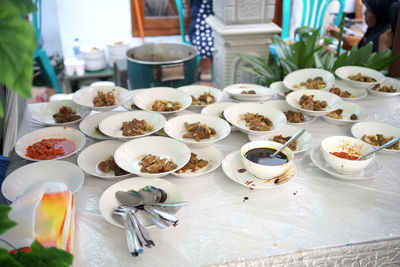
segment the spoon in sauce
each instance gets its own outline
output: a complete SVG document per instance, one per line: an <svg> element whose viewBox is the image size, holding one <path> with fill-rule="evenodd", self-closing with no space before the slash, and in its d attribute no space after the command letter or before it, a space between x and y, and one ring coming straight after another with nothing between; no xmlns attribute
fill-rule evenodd
<svg viewBox="0 0 400 267"><path fill-rule="evenodd" d="M366 153L365 155L361 156L360 157L356 159L356 161L361 160L370 155L371 154L372 154L380 150L388 147L400 141L400 137L398 137L394 139L375 149L370 152Z"/></svg>
<svg viewBox="0 0 400 267"><path fill-rule="evenodd" d="M279 152L280 152L285 148L291 144L301 136L305 131L305 129L303 129L299 131L293 136L282 146L272 154L269 156L272 158L277 157L275 156L279 154Z"/></svg>

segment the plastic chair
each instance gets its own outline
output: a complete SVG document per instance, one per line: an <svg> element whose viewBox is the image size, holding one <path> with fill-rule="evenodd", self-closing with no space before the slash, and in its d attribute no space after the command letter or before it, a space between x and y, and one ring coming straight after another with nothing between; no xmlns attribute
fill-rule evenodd
<svg viewBox="0 0 400 267"><path fill-rule="evenodd" d="M32 21L35 32L37 42L37 46L34 51L34 59L38 62L45 79L48 84L52 85L56 89L58 93L63 93L62 91L55 72L53 67L50 62L50 60L45 50L42 48L43 42L41 34L42 24L41 17L41 0L35 0L34 4L37 8L38 11L32 14Z"/></svg>

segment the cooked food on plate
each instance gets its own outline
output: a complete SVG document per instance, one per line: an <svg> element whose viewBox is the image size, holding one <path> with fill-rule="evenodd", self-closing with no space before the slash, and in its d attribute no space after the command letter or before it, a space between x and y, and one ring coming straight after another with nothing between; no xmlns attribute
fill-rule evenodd
<svg viewBox="0 0 400 267"><path fill-rule="evenodd" d="M177 102L173 102L168 100L156 100L153 104L152 106L152 110L155 111L163 112L174 111L179 110L181 107L181 103Z"/></svg>
<svg viewBox="0 0 400 267"><path fill-rule="evenodd" d="M106 160L100 162L97 166L100 171L104 173L108 173L112 171L114 172L115 176L120 176L129 173L119 167L116 163L113 156L109 156Z"/></svg>
<svg viewBox="0 0 400 267"><path fill-rule="evenodd" d="M95 107L112 106L116 105L116 101L115 98L114 93L110 91L106 93L105 94L102 90L98 90L98 94L97 96L93 98L93 103Z"/></svg>
<svg viewBox="0 0 400 267"><path fill-rule="evenodd" d="M48 139L44 139L31 145L27 147L26 152L26 156L38 160L48 160L58 158L67 155L71 153L76 150L75 144L71 141L65 138L50 138Z"/></svg>
<svg viewBox="0 0 400 267"><path fill-rule="evenodd" d="M360 73L355 74L357 75L349 75L348 78L349 79L353 81L361 82L365 82L372 83L370 82L375 82L377 81L373 78L369 76L363 75Z"/></svg>
<svg viewBox="0 0 400 267"><path fill-rule="evenodd" d="M256 94L255 90L244 90L240 93L243 94Z"/></svg>
<svg viewBox="0 0 400 267"><path fill-rule="evenodd" d="M59 112L53 115L54 120L55 118L56 123L65 123L75 121L81 119L81 117L80 115L76 115L76 111L72 110L72 108L67 106L62 106L61 108L60 106Z"/></svg>
<svg viewBox="0 0 400 267"><path fill-rule="evenodd" d="M304 115L300 112L295 112L290 110L286 112L284 112L284 113L286 117L288 122L293 123L301 123L305 121Z"/></svg>
<svg viewBox="0 0 400 267"><path fill-rule="evenodd" d="M311 96L303 94L299 101L300 107L307 110L316 111L321 111L327 107L327 102L325 101L314 100L313 97L315 96L311 95Z"/></svg>
<svg viewBox="0 0 400 267"><path fill-rule="evenodd" d="M205 93L201 95L197 98L192 95L191 94L192 101L192 105L206 105L211 104L215 102L215 97L211 94L207 92L205 92Z"/></svg>
<svg viewBox="0 0 400 267"><path fill-rule="evenodd" d="M333 87L328 91L335 94L343 98L348 98L353 97L350 92L341 90L341 89L337 87Z"/></svg>
<svg viewBox="0 0 400 267"><path fill-rule="evenodd" d="M148 154L143 157L139 163L140 167L141 166L141 172L150 173L159 173L171 171L176 168L177 168L177 166L172 159L168 160L167 158L161 158L158 156L150 154Z"/></svg>
<svg viewBox="0 0 400 267"><path fill-rule="evenodd" d="M325 88L327 84L323 79L322 77L317 77L313 79L311 78L307 79L306 82L302 82L301 81L300 86L296 84L292 87L296 88L300 88L302 86L304 86L309 89L321 89Z"/></svg>
<svg viewBox="0 0 400 267"><path fill-rule="evenodd" d="M270 139L271 140L275 142L282 143L280 144L285 144L292 136L283 137L282 135L277 135ZM297 149L298 141L299 140L295 140L293 143L288 146L292 151L295 151Z"/></svg>
<svg viewBox="0 0 400 267"><path fill-rule="evenodd" d="M358 116L356 114L352 114L350 117L351 120L358 120Z"/></svg>
<svg viewBox="0 0 400 267"><path fill-rule="evenodd" d="M240 120L244 120L246 121L246 125L250 130L259 131L270 131L273 126L273 122L266 117L257 113L246 113L240 115Z"/></svg>
<svg viewBox="0 0 400 267"><path fill-rule="evenodd" d="M387 86L381 86L381 84L377 83L379 84L377 84L371 89L373 90L381 92L389 93L393 93L397 92L397 89L392 86L393 85Z"/></svg>
<svg viewBox="0 0 400 267"><path fill-rule="evenodd" d="M153 128L154 127L150 124L149 124L144 120L138 120L135 118L131 121L127 121L122 123L122 128L121 126L122 134L122 135L127 136L132 136L143 135L147 130L147 132L152 130Z"/></svg>
<svg viewBox="0 0 400 267"><path fill-rule="evenodd" d="M192 123L185 122L184 124L188 133L185 134L181 137L186 138L190 138L194 139L198 142L203 139L207 139L212 137L211 136L216 134L216 132L213 128L209 127L205 124L201 124L200 122Z"/></svg>
<svg viewBox="0 0 400 267"><path fill-rule="evenodd" d="M378 134L374 135L363 135L361 139L363 141L371 145L376 146L381 146L395 138L394 136L388 137L385 136L381 134ZM398 142L387 148L386 149L400 150L400 142Z"/></svg>
<svg viewBox="0 0 400 267"><path fill-rule="evenodd" d="M208 161L202 159L198 159L196 154L192 152L191 155L189 162L183 167L175 172L177 173L194 172L208 165Z"/></svg>
<svg viewBox="0 0 400 267"><path fill-rule="evenodd" d="M343 109L338 109L334 111L333 111L326 115L327 116L334 119L343 119Z"/></svg>

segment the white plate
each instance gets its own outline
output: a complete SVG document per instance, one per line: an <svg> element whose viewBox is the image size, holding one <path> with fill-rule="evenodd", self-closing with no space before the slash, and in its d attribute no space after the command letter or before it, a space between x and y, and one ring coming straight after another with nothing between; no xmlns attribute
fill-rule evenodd
<svg viewBox="0 0 400 267"><path fill-rule="evenodd" d="M269 132L275 131L286 125L286 118L284 114L279 110L262 104L250 103L241 103L236 105L231 106L225 109L224 114L225 117L230 123L239 128L239 130L247 134L258 135L263 135ZM273 128L269 131L260 131L250 130L245 121L240 119L240 115L248 113L257 113L267 117L273 122Z"/></svg>
<svg viewBox="0 0 400 267"><path fill-rule="evenodd" d="M368 118L368 114L367 110L362 107L361 106L354 103L348 102L345 101L342 107L341 108L343 111L342 115L344 119L335 119L327 116L327 115L323 116L323 119L329 123L336 125L351 125L351 124L359 122ZM351 120L350 118L352 114L356 114L358 118L357 120Z"/></svg>
<svg viewBox="0 0 400 267"><path fill-rule="evenodd" d="M383 168L382 164L376 155L369 165L363 170L359 173L355 174L342 174L336 171L328 165L324 159L322 152L322 149L320 144L314 146L310 154L310 157L313 163L319 168L330 175L339 179L346 180L355 180L370 179L374 177L378 176Z"/></svg>
<svg viewBox="0 0 400 267"><path fill-rule="evenodd" d="M257 135L259 136L252 135L248 135L249 141L266 140L271 140L272 142L273 137L278 135L282 135L283 137L292 136L302 129L300 128L295 126L289 125L287 125L282 128L278 130L273 133L269 133L265 135ZM313 143L313 138L310 133L309 134L306 130L304 133L298 140L297 149L293 152L296 153L300 153L305 151L312 147Z"/></svg>
<svg viewBox="0 0 400 267"><path fill-rule="evenodd" d="M364 134L369 135L383 134L384 136L389 137L393 136L396 138L400 136L400 128L389 124L377 122L361 122L354 124L351 129L351 132L353 136L361 140L361 139ZM386 149L384 149L379 151L390 153L396 153L400 152L400 150Z"/></svg>
<svg viewBox="0 0 400 267"><path fill-rule="evenodd" d="M289 89L294 90L303 90L308 89L306 86L300 86L301 81L302 82L306 82L306 80L310 78L313 79L317 77L322 77L325 82L326 82L326 86L322 89L309 89L311 90L329 90L332 86L335 81L335 78L333 74L325 70L321 69L312 68L308 68L306 69L302 69L292 72L285 77L283 81L284 86ZM294 85L298 85L300 87L298 88L294 87Z"/></svg>
<svg viewBox="0 0 400 267"><path fill-rule="evenodd" d="M109 172L110 173L105 173L99 170L97 166L100 162L105 160L109 157L114 155L114 153L119 146L123 144L123 142L115 140L109 140L96 143L88 147L81 152L78 157L77 162L80 168L87 173L93 176L105 179L109 179L125 177L133 175L129 173L124 175L115 176L113 171Z"/></svg>
<svg viewBox="0 0 400 267"><path fill-rule="evenodd" d="M201 114L215 116L220 118L221 113L228 107L234 105L235 105L235 103L229 102L218 102L220 103L216 103L208 105L201 110ZM231 131L238 131L238 128L232 125L231 126Z"/></svg>
<svg viewBox="0 0 400 267"><path fill-rule="evenodd" d="M210 146L203 148L191 149L191 152L197 154L197 158L200 159L207 160L208 164L204 167L194 172L176 173L177 172L170 173L173 175L182 178L189 178L201 176L211 172L216 169L220 166L222 162L223 156L222 152L217 148L214 146Z"/></svg>
<svg viewBox="0 0 400 267"><path fill-rule="evenodd" d="M222 168L225 174L232 180L244 186L255 189L264 189L275 188L280 187L288 183L293 180L297 173L296 165L293 163L286 172L281 175L277 177L273 177L269 180L264 179L260 179L256 177L246 170L245 172L241 173L237 170L240 170L246 168L242 162L239 149L239 151L235 151L227 155L224 159L222 163ZM277 178L281 181L277 184L273 183Z"/></svg>
<svg viewBox="0 0 400 267"><path fill-rule="evenodd" d="M222 119L218 117L210 115L196 114L189 114L177 116L168 120L165 124L164 128L164 132L169 136L182 142L193 147L204 147L209 146L218 141L221 140L229 135L231 129L229 123ZM185 122L192 123L200 122L201 124L205 124L215 130L216 134L212 136L208 139L203 139L198 142L194 139L181 137L185 134L188 133L184 124Z"/></svg>
<svg viewBox="0 0 400 267"><path fill-rule="evenodd" d="M367 89L369 94L381 97L391 97L395 96L400 95L400 82L399 80L387 77L380 83L382 87L383 86L393 86L397 91L392 93L382 92L374 90L371 88L369 88Z"/></svg>
<svg viewBox="0 0 400 267"><path fill-rule="evenodd" d="M343 104L344 101L338 96L332 93L320 90L297 90L287 95L286 100L290 106L291 106L310 116L322 116L340 108ZM314 95L314 100L326 101L328 105L323 111L313 111L304 109L300 107L299 100L303 94L308 95Z"/></svg>
<svg viewBox="0 0 400 267"><path fill-rule="evenodd" d="M129 99L129 91L121 87L113 86L95 86L91 87L86 87L79 90L74 93L72 100L79 105L91 108L91 109L99 111L108 111L113 109L121 105ZM100 90L105 93L109 92L113 92L116 101L116 105L111 106L95 107L93 103L93 98L97 96Z"/></svg>
<svg viewBox="0 0 400 267"><path fill-rule="evenodd" d="M188 86L178 87L177 90L180 90L186 93L191 96L193 96L197 98L205 93L209 93L215 97L215 99L214 103L216 103L222 100L223 96L223 95L222 91L213 87L201 85L190 85ZM189 108L195 110L199 110L208 105L193 105L191 104Z"/></svg>
<svg viewBox="0 0 400 267"><path fill-rule="evenodd" d="M104 119L108 117L123 112L121 111L110 111L108 112L103 112L88 116L79 124L79 128L82 132L88 136L96 139L103 140L114 139L111 137L103 134L99 134L95 129L95 127L99 126L100 122Z"/></svg>
<svg viewBox="0 0 400 267"><path fill-rule="evenodd" d="M285 98L287 94L293 91L294 90L289 89L285 87L283 81L277 81L279 82L275 82L271 84L270 83L270 88L278 90L278 95L279 95Z"/></svg>
<svg viewBox="0 0 400 267"><path fill-rule="evenodd" d="M58 101L54 101L40 104L32 113L32 118L37 121L44 124L49 125L62 126L76 124L91 113L91 109L79 105L75 103L71 100L60 100ZM53 115L59 112L59 109L63 106L69 106L72 110L76 112L76 115L80 115L82 117L79 119L71 122L61 123L57 123L53 117Z"/></svg>
<svg viewBox="0 0 400 267"><path fill-rule="evenodd" d="M381 82L385 77L381 72L371 69L363 67L355 66L345 66L337 69L336 68L335 74L339 77L346 83L350 86L354 87L355 88L360 88L365 89L370 88ZM357 74L360 73L363 75L369 76L375 79L377 81L375 82L368 83L366 82L360 82L354 81L349 79L348 76Z"/></svg>
<svg viewBox="0 0 400 267"><path fill-rule="evenodd" d="M242 84L235 84L228 86L223 89L223 92L227 93L232 99L240 101L259 101L260 99L265 100L272 98L275 94L279 93L278 89L268 88L268 87L255 84L250 84L244 83ZM242 91L247 91L249 90L253 90L257 93L255 94L241 94Z"/></svg>
<svg viewBox="0 0 400 267"><path fill-rule="evenodd" d="M74 164L64 161L56 160L54 161L45 161L28 164L21 167L9 174L4 181L1 188L3 195L9 200L13 202L20 195L32 188L42 185L46 188L48 183L64 183L72 193L76 193L83 183L84 179L84 174L80 168Z"/></svg>
<svg viewBox="0 0 400 267"><path fill-rule="evenodd" d="M342 98L343 100L348 101L354 101L359 100L365 98L368 94L367 90L366 90L362 88L355 88L350 86L346 83L345 82L340 80L336 80L334 85L333 86L333 87L337 87L342 91L348 91L351 95L351 97L346 98Z"/></svg>
<svg viewBox="0 0 400 267"><path fill-rule="evenodd" d="M167 193L167 199L165 203L182 202L183 200L183 196L179 188L170 182L164 179L152 178L144 178L136 177L124 180L123 180L114 184L105 190L100 198L99 203L99 209L106 221L113 225L121 228L125 228L119 221L115 219L114 215L112 215L112 211L120 205L119 201L116 199L115 194L118 191L125 191L134 190L138 191L142 188L149 185L156 187L163 190ZM137 214L139 220L143 223L145 227L150 227L154 226L153 222L149 218L143 210L138 210L136 214ZM175 213L180 209L175 207L176 208L168 208L169 212Z"/></svg>
<svg viewBox="0 0 400 267"><path fill-rule="evenodd" d="M75 150L71 153L67 155L59 157L55 159L60 159L68 157L78 151L84 146L86 139L85 135L81 132L79 130L63 126L64 127L48 127L33 131L26 134L18 140L15 146L15 150L18 155L23 158L27 160L36 161L44 161L30 158L26 156L26 151L28 146L33 145L34 143L42 141L42 139L59 138L64 138L72 142L75 146Z"/></svg>
<svg viewBox="0 0 400 267"><path fill-rule="evenodd" d="M232 97L229 97L229 101L230 100L235 103L261 103L266 101L272 98L270 97L264 97L252 100L239 100Z"/></svg>
<svg viewBox="0 0 400 267"><path fill-rule="evenodd" d="M191 97L186 93L182 91L173 88L167 87L156 87L152 88L149 88L142 92L141 92L134 96L134 102L136 106L143 110L146 110L151 112L160 113L164 115L171 115L180 111L184 110L190 106L192 101ZM174 102L179 102L181 105L181 109L174 111L164 112L152 111L152 104L157 100L166 100Z"/></svg>
<svg viewBox="0 0 400 267"><path fill-rule="evenodd" d="M288 104L286 100L271 100L263 103L265 105L276 108L283 112L286 112L290 110L291 111L298 112L300 111L295 108L294 108ZM288 121L287 122L288 124L295 125L303 125L308 124L316 120L317 118L318 117L310 116L303 114L305 121L300 123L292 123Z"/></svg>
<svg viewBox="0 0 400 267"><path fill-rule="evenodd" d="M162 177L183 167L190 159L190 149L183 143L177 140L167 137L153 136L149 136L131 140L118 147L114 154L115 162L123 169L128 172L144 177ZM143 156L148 154L156 155L162 158L172 159L177 166L178 167L168 172L150 174L152 173L145 173L141 172L141 167L139 163Z"/></svg>
<svg viewBox="0 0 400 267"><path fill-rule="evenodd" d="M99 125L100 131L105 134L111 137L116 138L123 140L137 138L149 135L156 132L161 129L164 125L166 121L165 117L160 114L156 114L151 112L137 110L139 111L134 111L124 112L109 116L101 121ZM132 119L145 120L149 124L153 125L153 129L144 133L143 135L129 136L124 136L121 129L123 122L134 120Z"/></svg>
<svg viewBox="0 0 400 267"><path fill-rule="evenodd" d="M133 89L135 90L131 90L130 93L129 100L122 104L122 108L123 107L128 110L135 110L133 109L132 108L132 104L134 104L134 97L138 94L148 89Z"/></svg>

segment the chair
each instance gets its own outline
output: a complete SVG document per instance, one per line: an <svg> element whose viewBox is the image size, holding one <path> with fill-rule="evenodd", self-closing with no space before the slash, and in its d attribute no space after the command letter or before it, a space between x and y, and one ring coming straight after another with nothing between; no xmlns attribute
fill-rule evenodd
<svg viewBox="0 0 400 267"><path fill-rule="evenodd" d="M42 19L41 12L41 0L35 0L34 3L38 11L32 14L32 20L33 26L35 30L35 34L37 42L37 46L34 51L34 58L38 63L45 78L46 82L56 89L58 93L63 93L62 91L55 72L53 67L50 62L50 60L46 52L42 47L42 42L43 44L41 33L42 24L41 17Z"/></svg>

